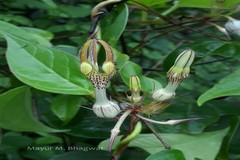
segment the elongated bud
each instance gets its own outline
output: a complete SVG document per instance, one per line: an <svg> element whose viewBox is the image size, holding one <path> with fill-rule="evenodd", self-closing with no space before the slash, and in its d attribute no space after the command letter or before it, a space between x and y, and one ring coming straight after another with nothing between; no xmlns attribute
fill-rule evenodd
<svg viewBox="0 0 240 160"><path fill-rule="evenodd" d="M240 36L240 20L237 20L231 17L227 17L229 18L229 21L225 24L225 28L229 31L239 36Z"/></svg>
<svg viewBox="0 0 240 160"><path fill-rule="evenodd" d="M90 64L86 62L82 62L80 65L80 70L84 75L88 75L92 70L93 69L91 65Z"/></svg>
<svg viewBox="0 0 240 160"><path fill-rule="evenodd" d="M116 103L109 100L108 99L106 95L106 90L104 89L95 89L95 93L96 101L94 105L93 106L93 111L98 117L103 118L113 118L117 116L121 111L120 107Z"/></svg>
<svg viewBox="0 0 240 160"><path fill-rule="evenodd" d="M160 102L165 101L171 99L175 96L175 91L178 86L178 83L175 83L169 82L167 86L164 88L159 89L154 91L152 95L152 99L155 101Z"/></svg>
<svg viewBox="0 0 240 160"><path fill-rule="evenodd" d="M194 59L195 55L194 51L190 49L183 51L177 58L174 64L167 73L167 78L168 76L169 81L176 83L180 83L181 81L189 76L190 71L190 67Z"/></svg>
<svg viewBox="0 0 240 160"><path fill-rule="evenodd" d="M140 97L141 87L140 81L138 77L139 76L136 76L132 75L129 80L130 88L131 92L131 96L127 96L128 99L133 103L137 103L141 101L142 97L141 95Z"/></svg>
<svg viewBox="0 0 240 160"><path fill-rule="evenodd" d="M140 81L138 77L139 76L134 76L132 75L129 80L130 86L130 90L134 92L138 92L141 91L141 86Z"/></svg>

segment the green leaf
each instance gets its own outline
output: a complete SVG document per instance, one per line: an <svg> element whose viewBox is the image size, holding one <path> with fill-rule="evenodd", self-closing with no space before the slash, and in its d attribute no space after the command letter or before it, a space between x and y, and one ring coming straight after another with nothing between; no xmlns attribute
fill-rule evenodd
<svg viewBox="0 0 240 160"><path fill-rule="evenodd" d="M36 44L39 44L43 46L50 47L52 46L50 42L49 44L49 41L41 37L39 39L39 36L37 37L32 34L30 34L26 31L20 28L9 23L8 23L1 21L0 22L0 34L5 34L14 36L16 38L29 42Z"/></svg>
<svg viewBox="0 0 240 160"><path fill-rule="evenodd" d="M42 0L45 4L52 8L57 8L57 6L55 2L51 0Z"/></svg>
<svg viewBox="0 0 240 160"><path fill-rule="evenodd" d="M167 2L172 1L170 0L163 0L159 1L153 0L139 0L136 2L140 2L138 3L143 4L147 6L151 6L152 7L157 5L164 4ZM139 5L137 3L129 1L130 4Z"/></svg>
<svg viewBox="0 0 240 160"><path fill-rule="evenodd" d="M59 143L57 144L62 143L62 139L56 136L49 134L45 132L44 132L39 133L43 136L38 138L37 138L35 142L36 145L47 145L54 144Z"/></svg>
<svg viewBox="0 0 240 160"><path fill-rule="evenodd" d="M226 129L220 130L212 132L207 132L197 135L175 134L162 133L160 134L163 139L173 148L171 149L176 149L182 151L186 159L187 160L193 160L197 158L205 160L214 160L221 146L222 141L224 137L227 133L228 132L228 128ZM165 150L160 141L156 138L154 134L141 134L132 141L130 142L129 147L136 147L141 148L150 153L150 154L154 154L160 151L161 151ZM105 150L107 150L107 145L108 147L109 140L105 140L99 144L99 147L101 147ZM118 137L115 144L120 141L120 136L118 136Z"/></svg>
<svg viewBox="0 0 240 160"><path fill-rule="evenodd" d="M79 157L84 157L84 160L103 160L110 159L111 156L109 152L102 151L98 151L102 149L94 147L75 147L79 149L79 151L75 151L64 153L53 157L49 160L78 160L81 158Z"/></svg>
<svg viewBox="0 0 240 160"><path fill-rule="evenodd" d="M122 79L124 82L125 83L129 85L129 79L131 75L133 75L140 76L142 73L141 67L137 65L137 64L130 61L127 61L122 67L119 71L120 75L121 75Z"/></svg>
<svg viewBox="0 0 240 160"><path fill-rule="evenodd" d="M29 88L24 86L22 87L16 88L4 93L0 95L0 128L8 129L14 131L19 131L40 132L59 132L60 130L53 129L46 126L41 123L34 117L32 113L31 102L31 96Z"/></svg>
<svg viewBox="0 0 240 160"><path fill-rule="evenodd" d="M66 18L80 18L88 16L90 13L91 9L89 5L84 5L82 4L78 6L76 5L77 6L67 5L62 5L58 4L58 12L53 12L52 15L54 16L58 16Z"/></svg>
<svg viewBox="0 0 240 160"><path fill-rule="evenodd" d="M26 148L28 146L32 145L34 141L30 138L26 136L21 135L20 133L8 132L6 133L5 133L2 140L2 144L0 146L0 150L1 150L6 153L11 153L16 152L20 149L22 148Z"/></svg>
<svg viewBox="0 0 240 160"><path fill-rule="evenodd" d="M113 46L116 45L117 42L125 28L128 20L128 8L126 4L119 4L121 5L117 5L117 7L113 8L113 9L110 14L112 15L107 15L101 20L100 25L102 35L102 39L109 43L109 44Z"/></svg>
<svg viewBox="0 0 240 160"><path fill-rule="evenodd" d="M184 154L179 150L173 149L169 150L164 150L156 153L149 156L146 160L185 160Z"/></svg>
<svg viewBox="0 0 240 160"><path fill-rule="evenodd" d="M229 75L225 77L216 84L211 89L207 91L199 97L198 101L197 102L199 106L200 106L207 101L216 98L226 96L231 96L240 95L240 69L237 70Z"/></svg>
<svg viewBox="0 0 240 160"><path fill-rule="evenodd" d="M77 96L63 95L61 95L59 96L53 100L51 107L52 110L57 117L61 119L64 123L65 124L69 122L77 113L80 107L80 105L83 100L81 97Z"/></svg>
<svg viewBox="0 0 240 160"><path fill-rule="evenodd" d="M120 71L121 69L129 59L129 56L120 52L117 50L113 48L114 60L116 62L116 66Z"/></svg>
<svg viewBox="0 0 240 160"><path fill-rule="evenodd" d="M11 70L16 77L23 82L37 89L46 91L50 92L67 94L82 95L88 95L92 93L93 88L90 82L84 75L80 73L79 68L79 62L76 56L72 56L62 51L51 48L49 48L37 38L28 33L22 29L10 24L0 21L0 34L4 35L8 45L6 57L7 57L8 64Z"/></svg>
<svg viewBox="0 0 240 160"><path fill-rule="evenodd" d="M199 54L204 55L217 55L225 57L231 57L240 60L240 54L239 56L240 48L239 50L240 46L239 41L233 41L229 42L223 41L207 41L203 42L194 44L190 44L187 46L184 47L189 48L190 48L194 50Z"/></svg>
<svg viewBox="0 0 240 160"><path fill-rule="evenodd" d="M221 6L226 9L227 8L235 7L233 6L236 5L240 2L237 0L229 0L217 3L217 1L215 0L200 0L202 1L196 0L179 0L179 7L187 7L204 8L213 8L215 6Z"/></svg>
<svg viewBox="0 0 240 160"><path fill-rule="evenodd" d="M31 33L32 36L36 36L37 35L42 37L48 40L51 40L53 37L54 36L51 32L44 30L36 28L24 27L20 27L29 33Z"/></svg>
<svg viewBox="0 0 240 160"><path fill-rule="evenodd" d="M68 94L83 95L87 95L91 94L92 86L83 74L80 73L79 68L79 62L75 57L58 50L51 49L36 45L30 44L26 44L26 42L19 39L15 40L7 35L6 38L8 44L7 55L7 59L9 66L11 70L18 79L27 84L35 88L46 91L50 92Z"/></svg>

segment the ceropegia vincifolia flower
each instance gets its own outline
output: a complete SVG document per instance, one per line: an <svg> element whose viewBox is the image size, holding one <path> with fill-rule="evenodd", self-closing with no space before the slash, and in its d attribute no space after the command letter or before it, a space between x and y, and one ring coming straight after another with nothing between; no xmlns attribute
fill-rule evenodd
<svg viewBox="0 0 240 160"><path fill-rule="evenodd" d="M169 79L168 85L164 88L158 89L153 92L152 96L153 100L158 101L163 101L168 100L174 97L176 88L177 88L181 81L188 77L190 72L190 67L194 59L195 55L194 51L190 49L183 51L176 59L174 64L167 73L168 81Z"/></svg>
<svg viewBox="0 0 240 160"><path fill-rule="evenodd" d="M128 99L133 103L138 103L142 98L142 96L140 96L141 88L140 80L139 80L138 76L136 76L132 75L129 80L131 95L132 96L127 96Z"/></svg>
<svg viewBox="0 0 240 160"><path fill-rule="evenodd" d="M120 108L117 103L111 101L107 98L106 91L106 86L108 82L116 72L113 57L113 52L111 46L104 41L95 39L89 39L83 46L80 51L80 61L81 59L80 69L83 74L87 76L87 77L92 83L94 87L95 96L96 100L95 104L93 106L93 110L95 114L99 117L104 118L114 118L120 112ZM99 71L98 60L98 44L102 45L105 51L106 55L106 59L102 66L103 73Z"/></svg>
<svg viewBox="0 0 240 160"><path fill-rule="evenodd" d="M235 19L231 17L225 16L230 20L225 24L225 28L229 31L239 36L240 36L240 20Z"/></svg>

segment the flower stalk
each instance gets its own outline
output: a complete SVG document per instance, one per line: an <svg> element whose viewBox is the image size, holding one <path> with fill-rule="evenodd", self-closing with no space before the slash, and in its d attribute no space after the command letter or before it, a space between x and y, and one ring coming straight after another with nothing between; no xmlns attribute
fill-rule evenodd
<svg viewBox="0 0 240 160"><path fill-rule="evenodd" d="M126 110L128 111L125 111L123 115L119 118L116 124L112 130L111 131L110 141L109 143L108 150L111 151L112 149L112 147L116 138L120 132L120 128L122 124L127 117L132 111L130 110Z"/></svg>

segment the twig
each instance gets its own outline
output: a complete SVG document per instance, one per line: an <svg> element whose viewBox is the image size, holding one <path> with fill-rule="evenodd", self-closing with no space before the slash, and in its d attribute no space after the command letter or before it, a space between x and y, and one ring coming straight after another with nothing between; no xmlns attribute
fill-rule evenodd
<svg viewBox="0 0 240 160"><path fill-rule="evenodd" d="M153 127L147 122L145 120L141 119L146 125L153 133L157 138L158 140L159 138L159 140L163 145L165 149L171 149L170 145L165 142L159 134L160 133L157 133Z"/></svg>
<svg viewBox="0 0 240 160"><path fill-rule="evenodd" d="M225 59L216 60L205 62L194 64L194 66L200 65L204 65L217 62L225 61L233 59L234 58L223 58Z"/></svg>

